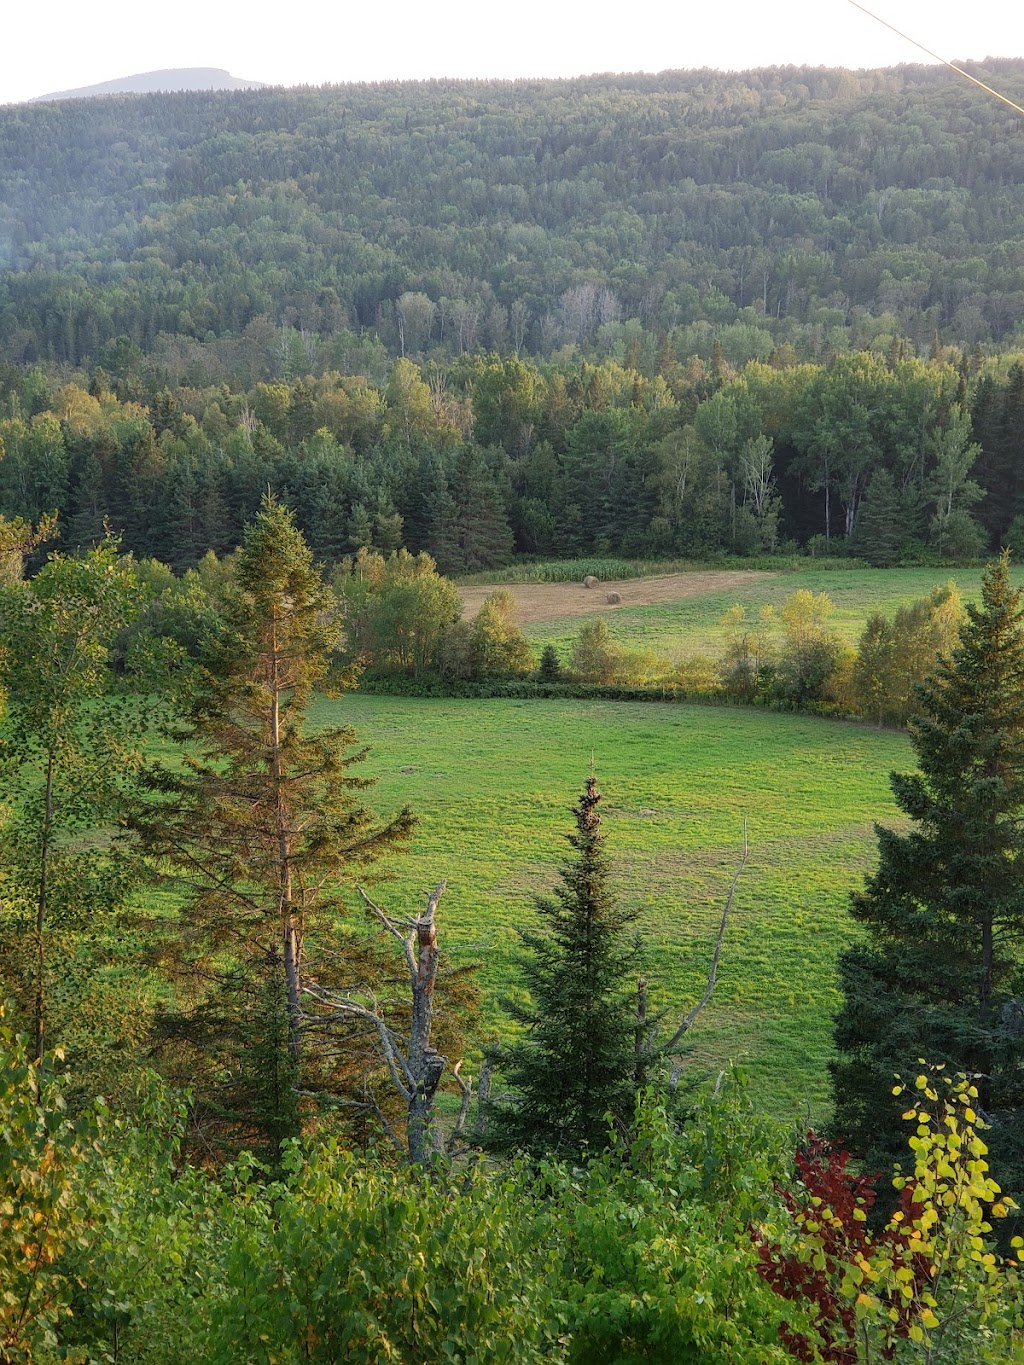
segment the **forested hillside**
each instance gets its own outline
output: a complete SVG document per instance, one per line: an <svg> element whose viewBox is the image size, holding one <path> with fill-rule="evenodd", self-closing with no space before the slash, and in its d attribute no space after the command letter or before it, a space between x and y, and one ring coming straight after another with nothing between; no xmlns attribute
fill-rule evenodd
<svg viewBox="0 0 1024 1365"><path fill-rule="evenodd" d="M702 72L550 82L417 84L157 95L0 110L0 514L33 518L57 510L66 544L94 543L106 517L129 549L183 567L233 547L268 484L292 505L316 553L329 561L362 548L428 550L446 573L495 567L516 553L699 556L842 547L881 565L928 555L958 560L1024 538L1024 490L1018 478L1024 375L1014 356L1024 342L1024 141L1018 116L945 72L913 67L866 73L791 68L733 75ZM998 62L988 77L1024 99L1024 62Z"/></svg>
<svg viewBox="0 0 1024 1365"><path fill-rule="evenodd" d="M439 82L338 87L325 90L179 94L5 109L0 115L0 325L6 357L84 363L123 333L147 351L168 352L170 336L202 340L256 333L235 363L252 367L264 325L294 324L322 344L344 329L377 331L389 349L527 349L543 353L566 341L590 344L604 328L632 319L660 333L706 321L721 330L725 357L736 364L786 339L808 360L886 332L926 347L936 327L950 343L1003 342L1018 329L1024 298L1024 149L1017 115L942 69L908 67L871 72L787 68L740 74L689 72L542 82ZM1009 95L1024 99L1024 62L998 61L985 70ZM398 306L407 293L419 296L412 311Z"/></svg>

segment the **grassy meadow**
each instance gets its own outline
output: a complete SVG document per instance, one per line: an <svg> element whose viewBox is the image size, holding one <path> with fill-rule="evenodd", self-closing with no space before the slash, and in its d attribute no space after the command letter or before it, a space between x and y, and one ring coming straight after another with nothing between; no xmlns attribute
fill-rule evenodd
<svg viewBox="0 0 1024 1365"><path fill-rule="evenodd" d="M754 614L766 604L778 608L798 589L827 593L836 607L830 625L847 641L855 644L870 613L878 610L890 614L953 579L965 600L978 600L982 569L944 568L870 569L815 568L810 560L807 568L785 570L770 578L751 575L749 584L723 591L714 591L656 606L630 607L628 589L623 591L623 604L604 616L613 637L625 646L650 648L677 659L699 654L717 658L724 650L728 632L720 625L723 614L738 601ZM529 624L523 627L535 650L553 642L565 655L584 618L568 617ZM1024 584L1024 567L1014 569L1014 581Z"/></svg>
<svg viewBox="0 0 1024 1365"><path fill-rule="evenodd" d="M826 1109L831 1013L837 1002L834 959L853 931L846 910L848 892L874 863L873 821L896 818L886 779L891 768L910 766L911 752L905 736L846 723L735 708L589 701L433 700L356 696L316 703L315 722L352 724L371 749L365 772L380 778L371 800L382 814L407 801L421 818L412 852L395 860L393 881L377 887L378 900L395 911L411 906L444 876L449 882L440 917L442 940L455 962L481 962L485 1037L502 1028L499 997L517 990L515 927L534 922L531 896L553 886L572 805L593 760L605 800L605 822L619 896L643 910L642 925L652 947L652 994L676 1021L702 991L724 898L740 856L744 816L749 838L749 862L738 888L715 996L693 1033L693 1066L712 1070L729 1058L744 1059L760 1097L778 1112L820 1116Z"/></svg>

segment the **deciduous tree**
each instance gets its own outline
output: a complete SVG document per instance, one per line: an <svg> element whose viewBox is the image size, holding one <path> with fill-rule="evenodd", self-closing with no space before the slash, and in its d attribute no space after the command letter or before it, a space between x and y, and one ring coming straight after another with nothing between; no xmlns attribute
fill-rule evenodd
<svg viewBox="0 0 1024 1365"><path fill-rule="evenodd" d="M55 554L33 579L11 581L0 590L0 677L7 696L3 759L13 809L2 832L5 934L10 940L3 977L31 1024L34 1061L42 1059L53 986L61 983L65 1006L73 1015L97 970L95 949L109 927L106 923L122 906L130 879L129 862L95 832L117 826L127 780L137 766L133 731L138 729L136 709L129 700L109 698L111 656L115 640L131 619L140 588L127 561L118 558L116 543L109 541L79 558ZM61 1020L62 1042L75 1030L73 1017Z"/></svg>

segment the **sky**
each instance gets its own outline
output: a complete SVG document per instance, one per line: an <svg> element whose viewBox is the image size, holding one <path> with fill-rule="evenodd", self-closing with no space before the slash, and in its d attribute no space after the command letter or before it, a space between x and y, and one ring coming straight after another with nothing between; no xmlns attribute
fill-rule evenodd
<svg viewBox="0 0 1024 1365"><path fill-rule="evenodd" d="M590 0L523 0L490 4L475 0L358 0L295 0L285 5L248 0L179 0L164 5L122 0L87 6L79 0L51 0L39 10L22 0L8 0L0 29L0 104L157 69L191 66L222 67L238 77L285 85L441 77L526 77L710 67L736 69L783 64L870 67L929 60L921 53L844 0ZM1024 6L1017 0L864 0L868 7L940 55L955 60L1024 56Z"/></svg>

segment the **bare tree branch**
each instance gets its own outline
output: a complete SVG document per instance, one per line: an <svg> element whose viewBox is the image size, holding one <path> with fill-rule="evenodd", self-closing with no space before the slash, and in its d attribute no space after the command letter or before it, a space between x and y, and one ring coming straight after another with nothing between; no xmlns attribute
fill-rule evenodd
<svg viewBox="0 0 1024 1365"><path fill-rule="evenodd" d="M405 1060L396 1049L391 1032L381 1014L375 1009L370 1009L350 997L330 995L313 986L307 985L302 991L335 1012L362 1019L374 1026L394 1085L406 1100L411 1100L416 1088L416 1082Z"/></svg>
<svg viewBox="0 0 1024 1365"><path fill-rule="evenodd" d="M454 1153L457 1141L463 1132L468 1117L472 1094L472 1086L471 1081L464 1079L461 1074L462 1060L454 1065L452 1074L459 1086L461 1094L460 1106L458 1114L451 1132L448 1137L445 1149L449 1155Z"/></svg>
<svg viewBox="0 0 1024 1365"><path fill-rule="evenodd" d="M394 1032L387 1024L375 998L372 1009L351 996L325 991L313 984L303 990L326 1009L373 1024L394 1086L407 1105L407 1147L409 1162L426 1165L434 1151L431 1132L435 1095L447 1063L431 1042L433 995L439 960L436 921L437 906L448 884L443 880L427 898L426 911L414 919L403 921L391 917L359 887L359 894L382 925L401 945L408 970L411 1001L409 1034L404 1056ZM454 1074L463 1094L456 1134L464 1124L471 1091L456 1067ZM374 1101L379 1116L394 1138L394 1134Z"/></svg>
<svg viewBox="0 0 1024 1365"><path fill-rule="evenodd" d="M740 877L746 865L748 853L747 830L746 818L743 820L743 850L740 862L735 872L725 904L718 932L713 956L704 993L699 1001L685 1017L676 1032L665 1046L664 1052L672 1054L710 1000L716 982L728 917L733 903L735 891Z"/></svg>

